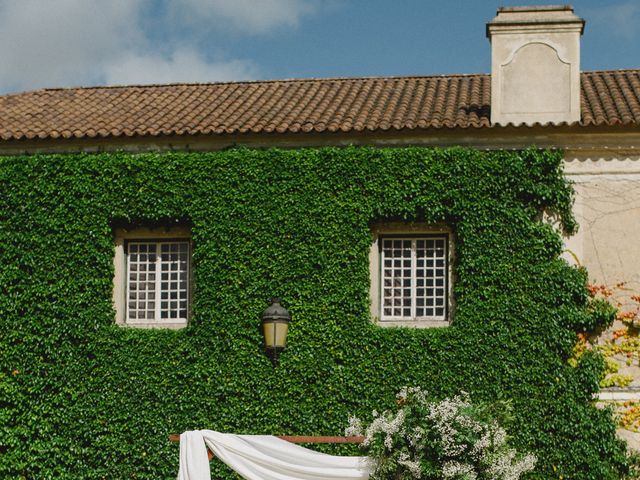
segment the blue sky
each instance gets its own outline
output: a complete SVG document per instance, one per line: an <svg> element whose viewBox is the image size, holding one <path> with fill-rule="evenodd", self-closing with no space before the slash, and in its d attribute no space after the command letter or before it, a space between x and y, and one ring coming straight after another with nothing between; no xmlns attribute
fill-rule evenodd
<svg viewBox="0 0 640 480"><path fill-rule="evenodd" d="M554 3L533 1L435 0L0 0L0 92L5 93L45 87L191 82L320 77L411 75L490 72L490 45L485 36L485 23L494 17L497 6ZM572 4L577 14L587 20L582 46L582 70L630 68L640 68L640 0L575 0Z"/></svg>

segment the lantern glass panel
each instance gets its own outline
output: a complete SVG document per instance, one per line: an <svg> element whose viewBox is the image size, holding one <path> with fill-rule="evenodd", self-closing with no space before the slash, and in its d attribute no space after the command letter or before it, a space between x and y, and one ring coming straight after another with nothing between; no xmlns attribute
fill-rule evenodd
<svg viewBox="0 0 640 480"><path fill-rule="evenodd" d="M276 348L282 348L286 347L286 340L288 329L288 323L284 322L277 322L275 325L275 344Z"/></svg>
<svg viewBox="0 0 640 480"><path fill-rule="evenodd" d="M275 321L273 322L265 322L263 326L265 345L268 348L276 348L281 349L286 347L286 338L288 330L288 323Z"/></svg>
<svg viewBox="0 0 640 480"><path fill-rule="evenodd" d="M269 348L273 348L275 344L275 324L272 322L264 322L263 325L264 339L265 343L265 347Z"/></svg>

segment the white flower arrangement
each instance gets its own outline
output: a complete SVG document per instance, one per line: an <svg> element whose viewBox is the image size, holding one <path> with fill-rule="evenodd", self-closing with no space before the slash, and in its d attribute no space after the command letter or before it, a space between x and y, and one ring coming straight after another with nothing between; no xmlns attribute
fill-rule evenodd
<svg viewBox="0 0 640 480"><path fill-rule="evenodd" d="M495 416L499 410L503 421L510 406L504 402L492 405L473 405L466 393L439 401L432 401L420 387L404 387L397 395L398 410L394 412L387 411L380 413L373 411L373 421L364 429L361 420L355 417L350 417L346 435L364 435L363 447L371 461L371 480L407 480L411 479L436 480L518 480L524 474L534 469L537 457L530 454L520 455L509 445L507 433Z"/></svg>

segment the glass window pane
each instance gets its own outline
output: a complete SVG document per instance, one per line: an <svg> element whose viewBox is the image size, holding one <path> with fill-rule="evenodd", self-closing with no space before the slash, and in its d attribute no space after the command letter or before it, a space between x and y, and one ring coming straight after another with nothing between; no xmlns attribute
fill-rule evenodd
<svg viewBox="0 0 640 480"><path fill-rule="evenodd" d="M127 284L127 297L133 301L127 304L127 318L134 319L156 320L161 319L175 319L185 320L188 311L187 302L189 295L189 241L133 241L128 243L127 256L128 273ZM166 301L156 303L156 289L160 292L160 298ZM162 272L160 277L156 277L156 270ZM183 301L178 304L179 299Z"/></svg>
<svg viewBox="0 0 640 480"><path fill-rule="evenodd" d="M447 293L446 282L448 266L446 255L447 236L432 235L421 238L382 238L381 261L382 268L380 272L382 277L380 282L381 312L383 319L433 319L444 320L446 316Z"/></svg>

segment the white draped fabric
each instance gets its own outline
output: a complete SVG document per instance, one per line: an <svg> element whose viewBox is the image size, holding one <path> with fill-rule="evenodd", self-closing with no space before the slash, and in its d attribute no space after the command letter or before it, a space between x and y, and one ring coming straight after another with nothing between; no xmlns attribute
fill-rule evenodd
<svg viewBox="0 0 640 480"><path fill-rule="evenodd" d="M255 435L239 435L223 433L207 430L183 432L180 437L180 462L178 480L210 480L210 469L206 446L221 460L246 480L341 480L368 479L369 475L367 457L349 457L328 455L304 448L273 436Z"/></svg>

